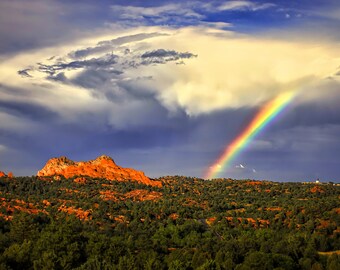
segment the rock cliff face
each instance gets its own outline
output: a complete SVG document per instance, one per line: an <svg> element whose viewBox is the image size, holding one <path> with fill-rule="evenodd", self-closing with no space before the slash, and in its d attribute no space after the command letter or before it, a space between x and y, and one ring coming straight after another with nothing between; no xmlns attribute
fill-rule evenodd
<svg viewBox="0 0 340 270"><path fill-rule="evenodd" d="M159 181L154 181L145 176L143 172L132 169L127 168L123 168L115 164L112 158L104 155L103 155L95 159L85 162L75 162L65 157L53 158L48 161L44 167L44 168L37 172L37 176L56 176L61 175L66 178L70 178L76 176L87 176L97 178L104 178L110 180L122 181L126 181L133 180L147 185L154 186L162 186L162 183Z"/></svg>

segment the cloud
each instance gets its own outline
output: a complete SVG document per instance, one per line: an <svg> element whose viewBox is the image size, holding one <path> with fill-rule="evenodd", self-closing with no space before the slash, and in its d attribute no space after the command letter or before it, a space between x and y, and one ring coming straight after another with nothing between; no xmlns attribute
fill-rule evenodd
<svg viewBox="0 0 340 270"><path fill-rule="evenodd" d="M321 42L316 46L302 39L293 41L243 35L227 31L222 36L204 35L212 28L199 26L172 30L168 28L153 27L151 32L138 33L135 28L125 32L125 35L107 39L96 39L95 46L86 46L85 50L91 58L74 60L75 55L84 49L67 44L64 49L49 48L46 52L41 52L31 55L21 55L3 65L4 71L11 66L16 67L16 71L29 70L30 77L20 79L30 84L35 83L44 84L48 83L49 87L61 89L57 83L67 84L69 88L78 87L88 89L87 93L80 89L71 90L76 95L87 96L89 103L94 98L99 102L121 102L122 100L148 98L155 100L171 114L183 111L188 115L195 116L219 110L258 106L280 93L289 89L300 93L298 103L310 99L317 100L323 97L322 92L313 89L324 87L321 82L336 72L339 65L337 59L339 49L329 41ZM94 48L101 45L101 51L94 54L87 48ZM50 52L62 51L52 59ZM31 68L25 68L17 63L27 63ZM116 44L114 50L104 44ZM175 65L185 59L187 65ZM66 88L59 93L67 92ZM34 66L35 61L40 64ZM337 95L333 90L332 95Z"/></svg>
<svg viewBox="0 0 340 270"><path fill-rule="evenodd" d="M5 112L11 115L14 115L18 117L26 118L30 118L37 121L43 121L50 120L57 117L57 113L54 112L48 108L44 106L23 101L9 101L11 100L5 101L0 99L0 107L2 112Z"/></svg>
<svg viewBox="0 0 340 270"><path fill-rule="evenodd" d="M275 6L275 4L269 3L265 3L263 4L254 2L246 1L229 1L221 4L217 9L221 11L227 11L225 10L232 11L236 10L239 11L243 11L247 10L254 11L266 9L270 8Z"/></svg>
<svg viewBox="0 0 340 270"><path fill-rule="evenodd" d="M112 54L106 54L106 55L96 58L92 58L88 60L79 60L67 62L61 62L54 64L50 65L48 64L38 63L38 69L43 72L53 75L57 72L59 72L65 70L73 70L87 68L91 68L95 69L106 68L110 67L117 63L117 56Z"/></svg>
<svg viewBox="0 0 340 270"><path fill-rule="evenodd" d="M122 74L125 69L136 68L141 65L160 64L164 64L167 62L182 60L197 57L195 54L188 52L178 52L174 50L157 49L152 51L143 51L140 53L140 48L135 51L128 48L124 47L124 53L122 53L122 47L118 46L114 49L109 46L104 46L100 45L100 50L95 50L98 56L83 60L72 60L72 58L77 58L83 56L87 56L93 53L92 48L82 49L66 54L71 57L71 60L67 60L67 56L61 56L57 58L53 57L48 58L48 62L54 61L54 63L49 63L39 62L36 67L29 68L18 71L18 74L28 77L33 77L27 72L34 70L49 74L49 79L66 83L67 79L65 72L73 70L80 70L85 72L89 71L97 75L100 77L104 77L109 74L118 75ZM150 35L142 34L143 39L154 37L155 36L152 32ZM121 38L124 38L134 37L130 42L134 39L138 42L141 38L136 39L134 38L140 35L137 34ZM97 44L104 44L111 43L111 41L102 41ZM114 39L116 42L121 37ZM103 72L103 74L96 72L97 71ZM161 34L157 34L157 36L162 36ZM167 36L165 33L163 36ZM126 43L126 41L121 43Z"/></svg>
<svg viewBox="0 0 340 270"><path fill-rule="evenodd" d="M183 51L190 50L199 56L184 66L175 67L166 65L155 68L149 68L147 72L154 78L152 83L159 86L158 99L170 110L175 110L179 107L183 108L190 116L227 108L237 108L245 106L256 106L271 98L280 92L293 89L298 92L302 92L302 99L309 96L308 87L315 82L319 82L334 72L338 66L337 55L339 51L334 44L321 43L317 47L304 40L296 41L262 38L258 38L251 36L240 36L236 34L227 36L207 36L197 29L187 28L177 32L176 37L170 37L159 43L161 47L172 42L172 38L176 39L175 50ZM197 40L192 44L190 40Z"/></svg>
<svg viewBox="0 0 340 270"><path fill-rule="evenodd" d="M144 96L152 97L150 90L144 91L143 86L143 82L153 81L152 76L139 76L135 71L139 66L144 66L164 64L172 62L181 63L188 59L198 57L191 52L181 52L173 50L161 49L147 50L152 47L145 42L140 48L139 40L148 40L150 43L154 37L167 38L169 34L156 33L152 32L123 36L108 40L102 40L97 43L97 47L88 47L85 50L81 49L73 50L57 56L45 56L43 60L34 65L30 65L30 68L22 69L17 72L21 75L30 72L29 76L22 76L24 77L35 78L39 81L46 81L81 87L87 89L95 99L99 99L103 98L114 103L118 101L121 102L125 100L140 98ZM81 59L73 60L79 56L79 51L83 56L93 56L89 59ZM97 48L99 46L101 50L92 51L92 48ZM116 44L114 49L107 44ZM43 80L40 75L47 74Z"/></svg>
<svg viewBox="0 0 340 270"><path fill-rule="evenodd" d="M116 77L118 81L119 79L119 75L123 73L122 71L117 70L95 69L85 69L70 79L65 79L66 77L65 78L64 74L62 79L64 83L70 83L89 89L101 89L101 88L106 86L110 87L111 84L111 88L117 84L113 81Z"/></svg>
<svg viewBox="0 0 340 270"><path fill-rule="evenodd" d="M164 33L159 33L156 32L152 33L141 33L124 36L118 37L111 40L106 40L98 42L96 46L90 47L84 49L80 49L69 53L68 56L72 57L73 58L83 58L93 54L104 53L111 50L111 51L116 50L118 46L129 44L129 43L142 41L146 39L149 39L153 37L165 36L168 34Z"/></svg>
<svg viewBox="0 0 340 270"><path fill-rule="evenodd" d="M241 164L237 165L236 164L235 168L244 169L245 169L245 166Z"/></svg>
<svg viewBox="0 0 340 270"><path fill-rule="evenodd" d="M158 63L156 64L163 63L173 61L177 61L183 59L187 59L195 57L197 57L198 56L193 54L189 52L187 52L183 53L172 50L156 49L158 50L148 51L142 54L141 57L143 59L142 64L153 64Z"/></svg>
<svg viewBox="0 0 340 270"><path fill-rule="evenodd" d="M180 24L185 21L187 22L192 21L198 22L197 21L204 18L205 16L195 11L192 7L192 2L182 4L167 4L159 6L148 7L138 6L134 6L112 5L111 8L113 13L119 20L131 25L136 25L142 22L145 24L173 24Z"/></svg>
<svg viewBox="0 0 340 270"><path fill-rule="evenodd" d="M64 4L62 1L55 1L33 0L28 3L24 0L18 0L14 1L8 0L2 0L0 3L0 37L1 35L0 51L1 57L29 49L35 49L39 47L52 46L87 35L87 31L93 33L94 27L96 23L92 15L92 29L89 31L88 19L90 15L97 14L100 5L89 5L85 3L81 5L69 2ZM77 22L73 19L77 15Z"/></svg>
<svg viewBox="0 0 340 270"><path fill-rule="evenodd" d="M28 68L26 69L20 70L19 69L18 74L24 77L32 77L28 72L32 69Z"/></svg>
<svg viewBox="0 0 340 270"><path fill-rule="evenodd" d="M1 63L0 81L1 85L0 99L2 103L0 117L2 134L9 134L12 140L2 137L2 143L12 149L25 149L27 153L36 148L45 153L46 158L66 151L80 157L86 153L91 158L103 151L110 151L114 156L121 155L125 157L127 164L132 164L126 151L141 150L132 160L149 160L151 165L158 159L161 167L146 166L151 174L157 176L163 167L163 173L189 173L197 176L238 133L262 104L279 93L288 89L298 92L298 96L285 115L284 121L273 127L269 137L263 137L250 146L246 156L242 156L242 161L260 170L255 177L268 177L279 173L270 168L262 167L261 163L281 165L277 160L279 155L284 161L291 158L286 154L288 150L298 151L302 157L313 142L307 145L305 150L298 148L298 144L290 145L295 137L274 136L275 131L282 135L284 130L290 130L303 125L315 128L312 132L323 133L315 127L337 125L338 83L337 77L339 49L329 40L319 41L318 46L303 39L273 38L241 34L222 30L220 35L205 34L215 28L200 25L196 27L184 27L180 29L161 27L126 29L123 35L119 32L104 36L95 34L94 38L19 54ZM87 56L76 58L74 52L108 43L121 37L137 36L144 34L132 41L94 52L89 51ZM252 177L252 169L233 169L234 177ZM179 164L178 155L191 156L190 162ZM26 69L32 77L20 76L17 71ZM147 33L166 33L147 38ZM183 60L186 65L176 65ZM18 137L23 132L26 138ZM23 142L16 146L15 141ZM39 114L46 114L45 118ZM257 161L259 155L262 159Z"/></svg>
<svg viewBox="0 0 340 270"><path fill-rule="evenodd" d="M112 128L119 130L129 130L146 126L159 128L168 126L168 112L159 102L144 83L153 80L152 76L139 74L137 70L139 66L154 65L153 59L157 59L164 64L194 57L189 53L172 50L157 50L148 44L143 44L140 48L139 39L129 45L129 53L125 54L122 46L116 46L117 54L104 52L89 59L79 59L75 60L69 57L71 51L77 51L77 47L67 45L63 48L49 48L44 51L39 51L29 54L22 54L9 60L1 66L3 71L0 77L3 90L0 95L0 102L3 98L0 108L7 113L5 122L12 122L11 118L18 116L28 118L41 124L47 119L50 125L71 124L83 126L85 121L94 128L101 130ZM18 68L23 62L33 64L29 69L31 77L23 76L13 70L23 70ZM101 39L102 44L111 39ZM118 35L114 40L120 40ZM155 36L150 34L150 38ZM177 118L173 114L172 118Z"/></svg>
<svg viewBox="0 0 340 270"><path fill-rule="evenodd" d="M247 1L222 1L211 1L207 3L200 1L186 1L188 2L175 3L151 6L146 6L112 5L111 8L114 15L120 23L131 26L136 26L141 24L148 25L169 25L179 27L186 25L205 25L211 23L215 23L206 19L212 14L216 14L227 11L232 12L246 11L251 12L259 11L269 9L274 7L277 5L270 3L262 3ZM224 28L232 25L230 22L222 20L221 22L215 22Z"/></svg>
<svg viewBox="0 0 340 270"><path fill-rule="evenodd" d="M31 120L29 119L25 119L20 116L12 115L5 112L0 111L0 120L2 124L0 128L2 134L10 135L14 134L18 132L22 133L25 132L25 134L31 134L35 131L38 126L38 125Z"/></svg>
<svg viewBox="0 0 340 270"><path fill-rule="evenodd" d="M257 173L256 169L253 168L252 171L253 173Z"/></svg>
<svg viewBox="0 0 340 270"><path fill-rule="evenodd" d="M337 142L340 130L339 121L338 124L329 125L311 126L307 127L303 126L287 127L280 125L281 127L262 134L261 138L270 139L275 145L277 141L279 146L274 149L262 151L247 151L242 157L248 164L252 164L257 170L257 179L276 179L280 181L296 181L311 178L315 178L320 175L327 179L338 179L337 174L339 163L336 154L340 148L340 144Z"/></svg>
<svg viewBox="0 0 340 270"><path fill-rule="evenodd" d="M48 80L57 81L65 83L69 82L68 81L67 77L66 77L64 72L60 72L55 75L54 73L50 73L50 74L47 78Z"/></svg>
<svg viewBox="0 0 340 270"><path fill-rule="evenodd" d="M148 175L180 174L198 176L239 133L263 104L279 93L288 90L296 91L297 96L282 116L277 118L234 162L247 164L246 169L222 170L226 177L250 177L289 180L296 180L308 175L338 176L339 128L339 62L337 7L322 8L311 2L308 10L303 3L275 2L276 6L265 1L191 1L166 4L162 1L148 3L137 1L140 6L132 6L131 2L109 7L110 3L104 1L93 4L88 1L81 4L70 1L47 1L2 0L0 4L0 70L0 146L6 147L6 155L0 155L2 166L19 174L30 174L38 170L49 157L68 154L74 160L91 159L104 152L112 155L120 164L145 170ZM283 20L286 13L291 15L290 20ZM259 169L256 176L251 168Z"/></svg>
<svg viewBox="0 0 340 270"><path fill-rule="evenodd" d="M0 152L2 152L6 151L7 147L5 146L0 144Z"/></svg>

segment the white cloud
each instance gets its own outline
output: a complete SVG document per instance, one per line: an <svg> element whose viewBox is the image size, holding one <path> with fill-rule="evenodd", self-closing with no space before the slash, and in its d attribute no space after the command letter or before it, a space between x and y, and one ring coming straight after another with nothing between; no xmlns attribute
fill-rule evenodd
<svg viewBox="0 0 340 270"><path fill-rule="evenodd" d="M259 3L247 1L229 1L222 4L218 7L218 10L222 11L229 10L249 10L254 11L266 9L275 6L274 4L268 3L261 4Z"/></svg>
<svg viewBox="0 0 340 270"><path fill-rule="evenodd" d="M52 56L66 58L70 52L95 45L100 41L113 39L123 35L121 30L108 36L96 32L92 38L41 50L25 52L0 63L0 82L8 86L25 88L31 94L28 101L26 96L25 101L45 106L61 115L65 121L78 121L85 114L93 115L94 120L99 115L98 126L108 123L113 126L140 125L146 122L155 112L145 100L145 96L152 96L171 113L175 114L179 108L192 116L228 108L238 108L246 106L256 106L276 95L281 91L294 90L301 93L299 101L319 99L325 94L321 91L310 91L311 87L307 88L310 84L318 85L327 77L334 74L338 68L340 51L336 45L326 41L309 42L302 39L293 41L241 35L226 30L222 35L207 35L213 28L204 26L175 29L163 27L143 27L124 30L124 35L159 32L168 34L144 39L140 41L133 41L116 48L122 60L117 64L122 66L140 56L143 52L161 49L197 54L198 58L186 59L184 65L179 65L174 62L134 67L125 67L122 74L115 77L104 85L97 84L96 89L89 89L75 85L46 80L46 74L32 70L33 78L22 78L16 72L38 62L44 62ZM0 100L19 100L23 97L0 93ZM120 99L108 100L106 96L109 91ZM66 70L65 74L71 78L78 74ZM261 147L270 147L270 145L262 143ZM125 49L129 49L129 54L124 54ZM131 96L132 89L137 96ZM117 81L125 84L117 85Z"/></svg>
<svg viewBox="0 0 340 270"><path fill-rule="evenodd" d="M253 168L252 171L253 173L257 173L256 169Z"/></svg>
<svg viewBox="0 0 340 270"><path fill-rule="evenodd" d="M334 72L338 65L339 50L336 45L319 42L318 44L303 41L292 41L246 36L232 35L229 31L227 36L215 36L205 35L205 29L186 28L178 31L173 35L151 45L161 47L174 48L180 51L191 51L199 56L195 59L188 61L186 65L179 66L169 65L157 67L144 68L138 71L149 74L154 78L149 87L154 89L163 105L170 110L175 110L179 107L184 108L188 114L193 115L210 112L215 110L257 105L274 96L280 92L289 90L302 91L304 96L309 96L306 86L316 81L320 81Z"/></svg>
<svg viewBox="0 0 340 270"><path fill-rule="evenodd" d="M215 1L205 3L198 1L188 1L186 2L171 4L167 4L159 6L146 7L138 6L111 5L111 9L116 20L125 25L138 25L142 24L147 25L151 24L164 25L181 25L185 24L198 25L206 25L207 21L204 20L209 13L217 13L223 11L255 11L267 9L277 5L270 3L259 3L248 1L229 1L222 3ZM230 27L229 23L216 22L225 27Z"/></svg>
<svg viewBox="0 0 340 270"><path fill-rule="evenodd" d="M204 15L196 12L190 7L190 3L187 4L169 4L160 6L152 7L129 6L113 5L112 4L111 8L115 16L121 20L125 20L130 21L127 23L134 24L137 22L146 22L150 20L158 24L164 24L170 19L174 21L176 20L181 21L191 19L199 20L204 18Z"/></svg>
<svg viewBox="0 0 340 270"><path fill-rule="evenodd" d="M245 166L242 164L238 164L240 165L236 165L235 168L244 169L245 169Z"/></svg>

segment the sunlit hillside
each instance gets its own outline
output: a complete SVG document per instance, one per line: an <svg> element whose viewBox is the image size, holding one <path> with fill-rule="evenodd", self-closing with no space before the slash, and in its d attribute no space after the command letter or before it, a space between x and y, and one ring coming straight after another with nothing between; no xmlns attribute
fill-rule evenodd
<svg viewBox="0 0 340 270"><path fill-rule="evenodd" d="M36 177L0 178L0 269L275 269L339 269L340 256L334 253L340 249L340 209L339 205L340 187L330 183L324 184L280 183L265 181L218 179L210 181L182 176L169 176L156 179L162 182L162 187L145 185L134 181L121 182L84 176L66 179L62 177Z"/></svg>

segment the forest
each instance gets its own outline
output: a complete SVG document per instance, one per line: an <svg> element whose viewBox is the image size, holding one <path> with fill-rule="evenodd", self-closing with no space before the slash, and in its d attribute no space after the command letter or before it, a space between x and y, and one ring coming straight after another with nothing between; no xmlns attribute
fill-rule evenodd
<svg viewBox="0 0 340 270"><path fill-rule="evenodd" d="M108 269L235 269L239 270L252 269L325 269L340 270L340 187L332 183L322 184L314 184L245 180L221 179L207 180L181 176L168 176L157 179L162 182L162 187L152 187L132 181L120 182L97 178L75 177L68 179L61 177L0 177L0 269Z"/></svg>

